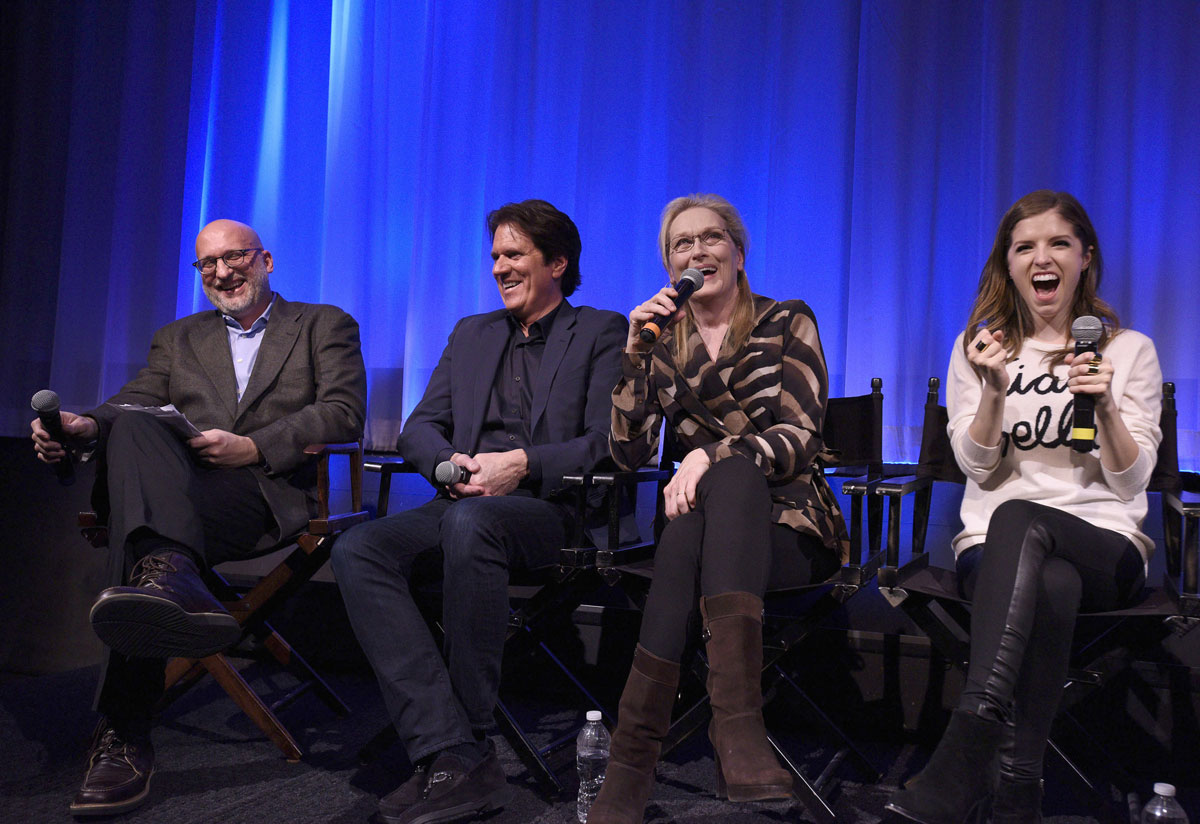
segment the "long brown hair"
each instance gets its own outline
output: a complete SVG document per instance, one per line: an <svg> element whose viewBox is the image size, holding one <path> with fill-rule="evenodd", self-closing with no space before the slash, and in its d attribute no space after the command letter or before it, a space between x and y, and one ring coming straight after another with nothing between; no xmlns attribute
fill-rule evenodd
<svg viewBox="0 0 1200 824"><path fill-rule="evenodd" d="M728 234L734 245L742 253L743 263L737 273L735 308L721 349L735 352L747 342L754 323L754 303L744 265L749 246L748 234L741 216L733 205L719 195L698 193L673 199L665 206L660 220L659 247L663 264L668 276L674 282L670 265L669 232L672 221L686 210L693 208L707 208L723 219ZM691 355L689 340L695 324L690 304L685 304L685 315L672 328L674 356L677 364L685 364Z"/></svg>
<svg viewBox="0 0 1200 824"><path fill-rule="evenodd" d="M1121 328L1115 311L1097 295L1103 269L1101 249L1091 221L1081 204L1069 193L1042 189L1028 194L1016 201L1005 214L999 225L991 252L983 268L963 339L964 352L981 324L986 324L989 330L1004 332L1003 344L1012 360L1020 354L1024 342L1033 330L1033 317L1009 275L1007 257L1015 227L1022 220L1054 210L1073 227L1074 235L1091 254L1088 266L1082 270L1076 293L1070 309L1070 322L1084 315L1092 315L1101 319L1105 329L1098 347L1102 349ZM1059 365L1073 349L1065 347L1052 353L1050 366Z"/></svg>

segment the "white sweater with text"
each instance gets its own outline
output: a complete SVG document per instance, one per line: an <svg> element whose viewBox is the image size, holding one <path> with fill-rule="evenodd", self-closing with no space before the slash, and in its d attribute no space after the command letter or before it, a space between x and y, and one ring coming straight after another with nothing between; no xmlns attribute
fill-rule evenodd
<svg viewBox="0 0 1200 824"><path fill-rule="evenodd" d="M1073 514L1096 526L1127 536L1149 561L1155 543L1139 530L1147 509L1146 487L1152 472L1160 439L1161 373L1154 343L1142 333L1126 329L1114 336L1101 353L1114 367L1111 389L1120 415L1139 449L1136 461L1122 472L1110 472L1101 464L1099 443L1090 453L1076 452L1070 442L1075 396L1067 390L1067 365L1049 368L1050 347L1027 339L1019 356L1008 364L1009 387L1006 394L1001 443L989 448L975 443L968 433L981 397L982 384L963 351L961 334L955 342L947 380L948 431L956 460L968 479L960 511L964 529L952 541L955 554L984 540L992 513L1002 502L1015 499L1033 501Z"/></svg>

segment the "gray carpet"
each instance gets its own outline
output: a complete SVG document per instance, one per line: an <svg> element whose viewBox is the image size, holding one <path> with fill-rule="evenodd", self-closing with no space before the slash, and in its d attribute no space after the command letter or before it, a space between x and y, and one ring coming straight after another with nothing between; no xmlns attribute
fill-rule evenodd
<svg viewBox="0 0 1200 824"><path fill-rule="evenodd" d="M373 815L377 800L407 775L408 766L398 745L367 766L359 765L356 753L384 723L383 709L372 679L366 673L348 672L330 679L354 712L347 719L338 719L313 697L307 695L283 715L308 753L303 762L290 765L209 679L168 709L154 735L158 758L150 799L140 810L121 817L120 821L183 824L290 822L366 822ZM50 676L6 678L0 685L0 753L7 768L0 784L0 814L5 822L70 822L67 806L80 779L92 718L88 709L96 671L80 670ZM647 820L654 822L775 822L809 820L798 805L783 803L737 805L713 798L713 760L703 735L678 749L662 763ZM841 768L844 779L833 793L834 809L845 822L878 822L888 793L922 764L927 755L923 747L901 741L868 743L868 755L886 775L877 785L862 783L849 764ZM575 821L573 800L546 801L502 737L495 738L514 793L510 806L484 819L492 824L528 823L565 824ZM805 739L804 731L773 715L770 726L800 752L807 769L820 769L830 753ZM1076 800L1051 796L1047 804L1050 824L1095 821ZM572 723L577 711L548 702L533 708L547 724ZM268 686L260 676L256 686ZM250 665L252 677L260 667Z"/></svg>

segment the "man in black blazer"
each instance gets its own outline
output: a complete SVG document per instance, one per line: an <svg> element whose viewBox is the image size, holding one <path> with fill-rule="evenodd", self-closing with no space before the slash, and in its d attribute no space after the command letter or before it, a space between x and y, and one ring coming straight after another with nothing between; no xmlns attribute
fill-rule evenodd
<svg viewBox="0 0 1200 824"><path fill-rule="evenodd" d="M464 318L454 328L420 402L406 422L398 444L403 456L439 489L437 496L425 505L350 529L334 544L333 565L354 629L377 674L388 710L417 772L379 804L381 817L392 824L444 821L502 806L508 796L505 776L485 733L492 724L509 609L507 587L510 568L533 569L553 564L573 525L562 484L564 473L592 471L606 455L612 390L618 378L627 325L619 314L566 302L579 282L580 235L569 217L542 200L507 204L489 215L494 276L506 309ZM445 662L408 589L414 567L428 567L431 561L443 571ZM448 462L461 478L438 482L434 470Z"/></svg>
<svg viewBox="0 0 1200 824"><path fill-rule="evenodd" d="M95 704L103 718L97 730L84 783L70 808L75 815L107 815L133 809L146 798L154 763L149 733L151 709L162 693L166 657L199 658L221 650L240 637L239 625L204 586L199 571L223 561L267 551L299 532L315 514L316 466L302 450L311 443L354 441L362 435L367 384L356 321L334 306L288 302L270 290L273 259L251 226L222 219L205 226L195 243L204 290L216 309L177 320L156 331L146 367L107 403L82 415L60 412L66 438L91 450L100 461L93 501L107 516L112 587L102 592L90 611L93 628L110 649ZM125 403L149 408L173 404L200 433L181 434L150 413L117 408ZM61 461L65 451L35 419L32 423L35 448L43 461Z"/></svg>

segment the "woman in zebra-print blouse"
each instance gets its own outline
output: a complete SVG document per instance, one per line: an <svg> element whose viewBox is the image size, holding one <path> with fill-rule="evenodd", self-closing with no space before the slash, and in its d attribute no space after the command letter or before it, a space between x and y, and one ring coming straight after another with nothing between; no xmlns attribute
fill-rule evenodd
<svg viewBox="0 0 1200 824"><path fill-rule="evenodd" d="M827 375L815 318L801 300L778 301L751 294L744 267L748 238L738 211L720 196L698 195L674 200L664 209L659 238L663 262L674 285L689 268L703 276L703 284L681 308L670 285L633 310L621 377L614 391L610 448L615 461L626 470L646 464L657 453L660 424L665 420L685 457L663 493L667 524L656 552L654 574L633 665L623 693L605 783L589 814L590 823L642 822L663 737L667 731L689 625L699 603L710 669L708 686L713 712L710 735L716 756L718 796L743 801L790 797L793 777L778 763L767 741L761 708L762 598L768 588L786 588L824 580L840 567L847 549L845 522L815 461L822 446L821 429L827 395ZM656 343L645 343L639 333L649 322L669 326Z"/></svg>

